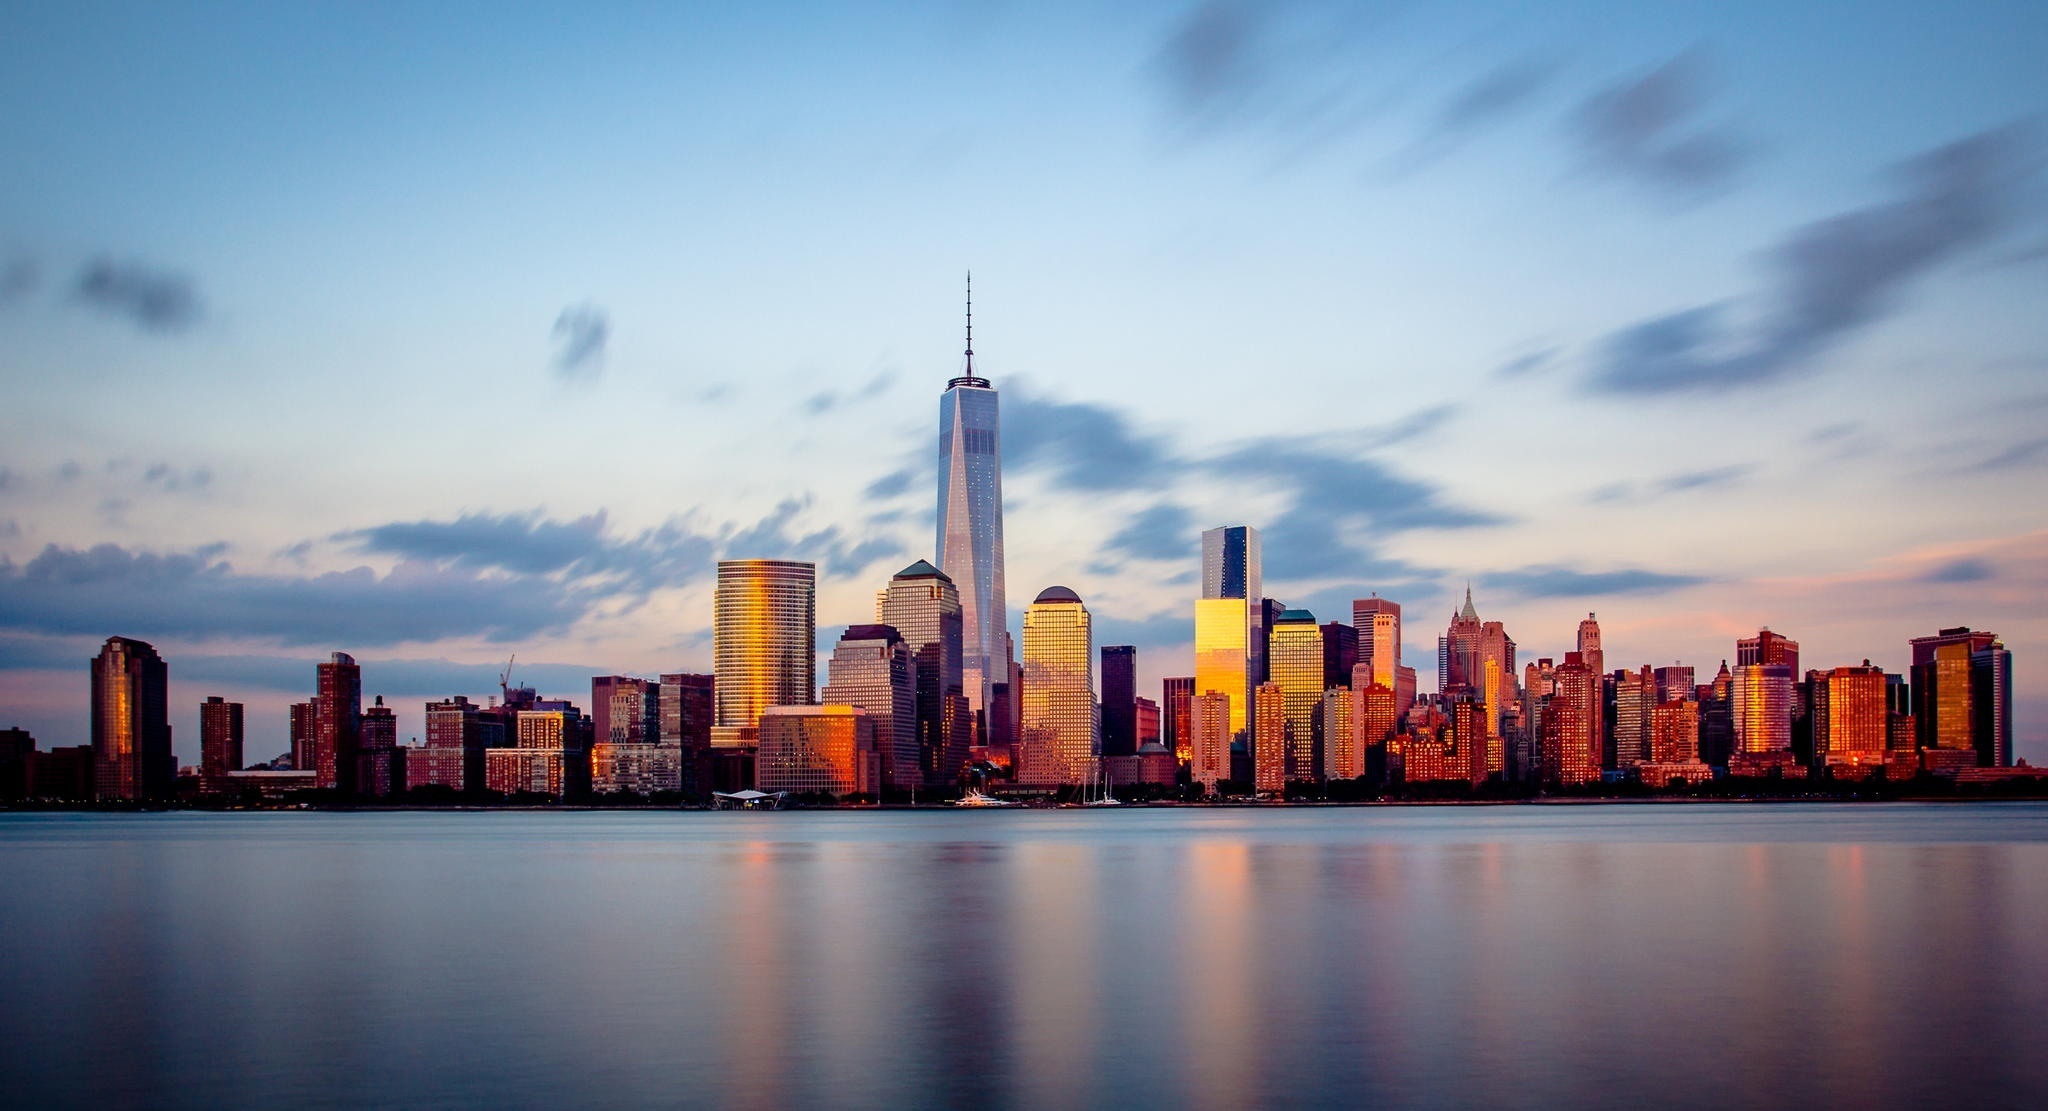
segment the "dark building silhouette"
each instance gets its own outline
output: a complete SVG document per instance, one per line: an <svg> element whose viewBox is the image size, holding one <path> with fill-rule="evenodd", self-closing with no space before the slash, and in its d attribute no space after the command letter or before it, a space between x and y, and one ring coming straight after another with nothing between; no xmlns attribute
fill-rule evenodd
<svg viewBox="0 0 2048 1111"><path fill-rule="evenodd" d="M28 771L27 795L32 798L69 801L89 801L95 794L95 754L90 744L55 748L45 751L31 753Z"/></svg>
<svg viewBox="0 0 2048 1111"><path fill-rule="evenodd" d="M244 708L242 703L228 702L219 696L209 696L200 708L201 744L201 771L203 775L215 776L242 769L244 757Z"/></svg>
<svg viewBox="0 0 2048 1111"><path fill-rule="evenodd" d="M359 735L356 780L358 793L373 797L387 797L405 786L404 753L398 745L395 711L385 705L381 695L376 697L374 705L362 711L359 721Z"/></svg>
<svg viewBox="0 0 2048 1111"><path fill-rule="evenodd" d="M150 644L122 637L110 637L92 663L92 748L94 755L95 797L104 800L161 799L172 794L176 775L170 727L167 720L167 665Z"/></svg>
<svg viewBox="0 0 2048 1111"><path fill-rule="evenodd" d="M315 754L315 704L311 701L291 704L289 716L290 757L294 770L313 771L317 769L317 760Z"/></svg>
<svg viewBox="0 0 2048 1111"><path fill-rule="evenodd" d="M1137 746L1136 667L1136 646L1112 645L1100 648L1102 721L1101 730L1101 753L1103 757L1135 755Z"/></svg>
<svg viewBox="0 0 2048 1111"><path fill-rule="evenodd" d="M1339 621L1330 621L1321 626L1323 657L1323 688L1342 687L1350 688L1354 669L1359 660L1359 634L1355 626Z"/></svg>
<svg viewBox="0 0 2048 1111"><path fill-rule="evenodd" d="M0 799L20 799L26 797L30 779L30 767L35 755L35 742L33 736L25 730L15 727L0 732Z"/></svg>

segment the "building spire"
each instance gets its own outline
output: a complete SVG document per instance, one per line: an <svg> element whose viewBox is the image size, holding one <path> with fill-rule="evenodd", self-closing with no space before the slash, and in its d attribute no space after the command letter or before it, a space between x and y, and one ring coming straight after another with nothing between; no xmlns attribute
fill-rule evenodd
<svg viewBox="0 0 2048 1111"><path fill-rule="evenodd" d="M966 275L966 323L965 376L974 377L972 338L972 293L971 270Z"/></svg>
<svg viewBox="0 0 2048 1111"><path fill-rule="evenodd" d="M1465 602L1460 616L1467 620L1477 620L1478 616L1473 601L1470 583L1468 579L1465 594Z"/></svg>

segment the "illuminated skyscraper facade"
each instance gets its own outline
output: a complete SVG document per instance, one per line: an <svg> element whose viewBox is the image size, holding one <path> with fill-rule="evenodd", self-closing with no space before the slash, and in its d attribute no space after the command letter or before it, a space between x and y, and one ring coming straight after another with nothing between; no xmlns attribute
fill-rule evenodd
<svg viewBox="0 0 2048 1111"><path fill-rule="evenodd" d="M1396 686L1395 672L1401 665L1401 609L1398 603L1374 596L1353 601L1353 624L1358 636L1358 662L1371 666L1371 680L1392 689Z"/></svg>
<svg viewBox="0 0 2048 1111"><path fill-rule="evenodd" d="M1355 698L1348 686L1326 687L1315 709L1314 724L1317 751L1321 754L1320 777L1331 780L1355 779L1365 772L1364 755L1354 723Z"/></svg>
<svg viewBox="0 0 2048 1111"><path fill-rule="evenodd" d="M895 628L884 624L851 625L837 643L829 662L828 682L822 695L824 704L854 706L866 711L873 726L873 746L880 756L882 783L900 789L912 789L924 781L917 736L917 668L911 650Z"/></svg>
<svg viewBox="0 0 2048 1111"><path fill-rule="evenodd" d="M1568 652L1563 663L1551 670L1552 689L1542 712L1542 766L1545 779L1566 786L1591 783L1600 779L1600 679L1587 665L1581 652Z"/></svg>
<svg viewBox="0 0 2048 1111"><path fill-rule="evenodd" d="M1696 762L1698 757L1698 705L1696 701L1674 699L1659 703L1651 709L1651 761L1660 764L1679 764Z"/></svg>
<svg viewBox="0 0 2048 1111"><path fill-rule="evenodd" d="M102 800L134 800L166 797L172 792L176 775L171 733L167 718L167 665L149 643L122 637L110 637L91 665L91 726L95 798Z"/></svg>
<svg viewBox="0 0 2048 1111"><path fill-rule="evenodd" d="M1197 695L1215 693L1225 696L1232 739L1240 737L1246 728L1252 690L1256 684L1251 681L1249 643L1251 624L1247 600L1240 598L1202 598L1195 602L1195 665L1194 690Z"/></svg>
<svg viewBox="0 0 2048 1111"><path fill-rule="evenodd" d="M1017 782L1043 787L1094 782L1100 757L1099 716L1094 680L1095 653L1090 615L1077 594L1062 585L1044 589L1026 611L1023 628L1023 692L1018 744L1022 753L1017 762Z"/></svg>
<svg viewBox="0 0 2048 1111"><path fill-rule="evenodd" d="M1354 671L1354 685L1351 695L1354 701L1352 720L1356 737L1355 747L1363 774L1384 775L1386 746L1396 733L1397 719L1394 693L1392 689L1371 679L1373 665L1361 662Z"/></svg>
<svg viewBox="0 0 2048 1111"><path fill-rule="evenodd" d="M963 617L960 596L953 580L928 562L920 559L896 574L877 597L876 622L895 628L911 650L916 662L917 704L915 730L925 782L935 785L954 783L967 762L972 738L972 711L963 691Z"/></svg>
<svg viewBox="0 0 2048 1111"><path fill-rule="evenodd" d="M1911 640L1913 699L1921 747L1951 751L1975 749L1979 765L2008 766L2012 763L2011 656L1996 634L1959 627Z"/></svg>
<svg viewBox="0 0 2048 1111"><path fill-rule="evenodd" d="M749 559L721 561L718 565L714 610L715 721L711 743L719 748L751 746L761 715L770 707L805 705L815 703L815 565L808 562Z"/></svg>
<svg viewBox="0 0 2048 1111"><path fill-rule="evenodd" d="M1615 711L1614 744L1617 768L1626 769L1652 759L1652 712L1657 704L1655 676L1646 665L1635 671L1622 672L1615 684Z"/></svg>
<svg viewBox="0 0 2048 1111"><path fill-rule="evenodd" d="M241 769L243 765L244 733L244 708L242 703L228 702L218 696L210 696L200 706L201 746L201 770L203 775L214 776Z"/></svg>
<svg viewBox="0 0 2048 1111"><path fill-rule="evenodd" d="M1195 678L1191 676L1165 678L1162 683L1161 738L1165 746L1174 753L1177 761L1185 763L1192 759L1191 744L1190 702L1195 692Z"/></svg>
<svg viewBox="0 0 2048 1111"><path fill-rule="evenodd" d="M1283 718L1283 774L1287 780L1313 780L1321 772L1314 741L1314 715L1325 689L1323 632L1312 613L1304 609L1283 610L1271 628L1268 653L1269 686L1278 690Z"/></svg>
<svg viewBox="0 0 2048 1111"><path fill-rule="evenodd" d="M1866 661L1860 666L1843 666L1816 673L1811 688L1815 764L1851 774L1882 768L1885 762L1889 713L1885 672Z"/></svg>
<svg viewBox="0 0 2048 1111"><path fill-rule="evenodd" d="M1793 679L1791 670L1784 664L1751 663L1739 665L1732 671L1731 704L1735 751L1737 755L1789 753L1791 749L1791 721L1793 705Z"/></svg>
<svg viewBox="0 0 2048 1111"><path fill-rule="evenodd" d="M973 362L970 284L966 353L962 374L950 380L940 402L937 539L940 567L957 589L962 621L962 686L972 713L986 720L992 685L1007 682L1013 655L1007 630L998 394L988 379L976 375ZM1001 746L1010 738L990 737L983 742Z"/></svg>
<svg viewBox="0 0 2048 1111"><path fill-rule="evenodd" d="M1235 525L1207 529L1203 534L1202 598L1197 603L1196 655L1197 693L1216 690L1230 696L1233 734L1242 735L1248 724L1253 689L1267 678L1267 608L1263 597L1261 543L1258 531L1251 526ZM1236 631L1226 627L1232 616L1243 627ZM1235 608L1210 602L1239 602Z"/></svg>
<svg viewBox="0 0 2048 1111"><path fill-rule="evenodd" d="M1289 753L1285 701L1285 693L1280 684L1269 682L1255 687L1252 750L1255 790L1262 795L1278 795L1284 791Z"/></svg>

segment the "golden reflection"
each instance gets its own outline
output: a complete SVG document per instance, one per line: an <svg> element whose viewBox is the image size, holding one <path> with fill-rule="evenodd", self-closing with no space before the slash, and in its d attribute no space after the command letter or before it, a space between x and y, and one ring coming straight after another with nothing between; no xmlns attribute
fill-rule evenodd
<svg viewBox="0 0 2048 1111"><path fill-rule="evenodd" d="M1179 976L1188 993L1188 1006L1181 1011L1181 1042L1188 1076L1185 1091L1190 1107L1238 1108L1252 1105L1258 1026L1254 1013L1256 994L1249 957L1252 953L1251 849L1242 842L1201 841L1190 845L1184 867L1184 965Z"/></svg>

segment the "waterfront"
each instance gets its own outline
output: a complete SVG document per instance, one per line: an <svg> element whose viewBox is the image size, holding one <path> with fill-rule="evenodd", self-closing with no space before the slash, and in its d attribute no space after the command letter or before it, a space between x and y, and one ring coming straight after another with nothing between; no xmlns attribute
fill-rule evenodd
<svg viewBox="0 0 2048 1111"><path fill-rule="evenodd" d="M2048 803L1948 804L1165 809L1130 812L0 814L0 983L9 1103L95 1106L716 1104L731 1106L1760 1105L2039 1105L2047 1096Z"/></svg>

